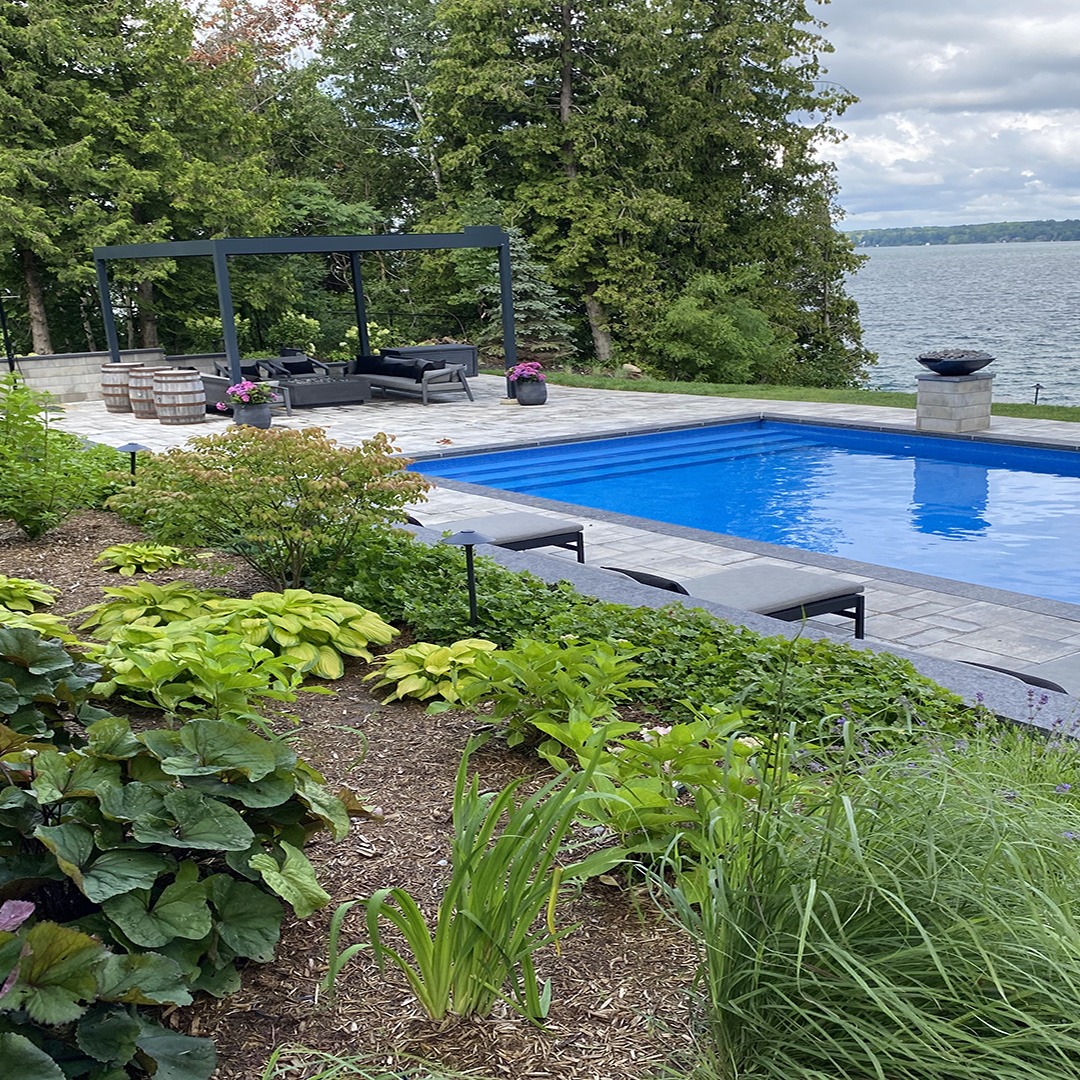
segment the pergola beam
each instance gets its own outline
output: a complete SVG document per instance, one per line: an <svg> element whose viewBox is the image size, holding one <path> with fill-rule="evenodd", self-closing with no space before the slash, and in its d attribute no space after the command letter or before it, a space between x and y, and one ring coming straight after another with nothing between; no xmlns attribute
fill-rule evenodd
<svg viewBox="0 0 1080 1080"><path fill-rule="evenodd" d="M507 370L516 364L512 286L509 239L504 230L494 226L473 226L460 233L354 235L350 236L233 238L96 247L93 252L105 332L111 361L120 362L119 340L113 313L107 265L109 260L200 257L212 257L226 354L233 382L241 380L240 359L228 263L229 256L345 253L350 257L361 353L366 353L369 347L366 323L366 311L359 255L363 252L498 248L504 356Z"/></svg>

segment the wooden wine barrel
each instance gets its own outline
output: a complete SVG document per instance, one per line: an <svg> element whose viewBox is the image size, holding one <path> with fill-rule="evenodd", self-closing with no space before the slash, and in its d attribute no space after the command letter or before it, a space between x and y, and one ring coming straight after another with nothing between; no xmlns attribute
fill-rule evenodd
<svg viewBox="0 0 1080 1080"><path fill-rule="evenodd" d="M153 400L158 419L163 425L176 425L204 423L206 415L206 398L200 371L192 369L165 369L157 369L153 374Z"/></svg>
<svg viewBox="0 0 1080 1080"><path fill-rule="evenodd" d="M132 413L138 418L153 419L157 416L154 400L154 374L163 368L141 366L130 370L128 384L128 394Z"/></svg>
<svg viewBox="0 0 1080 1080"><path fill-rule="evenodd" d="M104 363L101 369L101 387L106 410L111 413L128 413L132 411L129 395L129 376L131 371L142 366L139 362Z"/></svg>

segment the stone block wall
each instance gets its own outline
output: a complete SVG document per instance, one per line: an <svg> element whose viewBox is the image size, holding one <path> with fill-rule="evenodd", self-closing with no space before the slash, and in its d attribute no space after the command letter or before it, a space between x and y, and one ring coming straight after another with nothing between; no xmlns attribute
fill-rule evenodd
<svg viewBox="0 0 1080 1080"><path fill-rule="evenodd" d="M72 402L102 400L101 379L101 367L110 362L109 352L87 352L21 357L17 358L17 369L30 387L50 393L60 402ZM138 361L151 366L194 367L206 373L213 372L215 360L223 354L208 354L193 356L166 356L161 348L121 350L122 361Z"/></svg>

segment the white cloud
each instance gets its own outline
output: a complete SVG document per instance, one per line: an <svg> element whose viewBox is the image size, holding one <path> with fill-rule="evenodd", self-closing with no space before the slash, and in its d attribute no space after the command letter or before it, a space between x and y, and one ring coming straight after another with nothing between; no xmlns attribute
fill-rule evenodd
<svg viewBox="0 0 1080 1080"><path fill-rule="evenodd" d="M827 24L823 34L836 51L824 58L828 77L861 98L837 124L847 139L822 151L836 162L848 226L931 224L1018 219L1077 217L1080 206L1080 7L1072 0L1025 0L1022 7L1011 0L834 0L818 13Z"/></svg>

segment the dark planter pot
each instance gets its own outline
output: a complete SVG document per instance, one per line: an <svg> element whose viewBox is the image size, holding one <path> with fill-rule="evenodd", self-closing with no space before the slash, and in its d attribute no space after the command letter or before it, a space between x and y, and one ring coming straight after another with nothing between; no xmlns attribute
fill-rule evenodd
<svg viewBox="0 0 1080 1080"><path fill-rule="evenodd" d="M258 404L240 405L234 406L233 413L234 423L238 425L267 429L271 426L271 405L267 403Z"/></svg>
<svg viewBox="0 0 1080 1080"><path fill-rule="evenodd" d="M547 382L531 381L519 381L514 384L516 401L521 405L541 405L547 402Z"/></svg>
<svg viewBox="0 0 1080 1080"><path fill-rule="evenodd" d="M916 359L922 365L935 374L946 376L959 376L968 375L980 370L993 361L994 357L984 352L971 350L940 350L919 355Z"/></svg>

